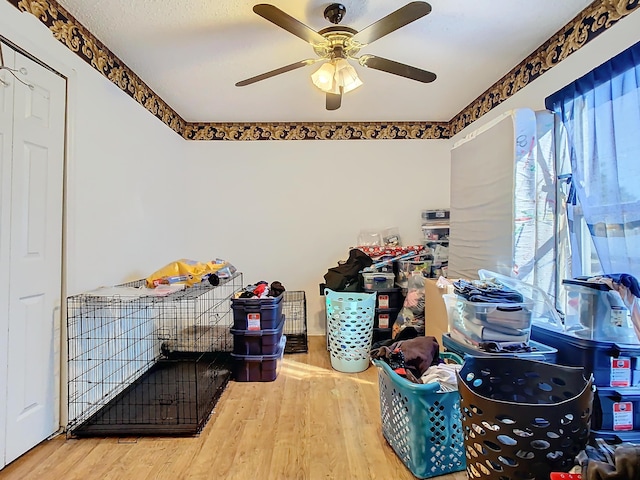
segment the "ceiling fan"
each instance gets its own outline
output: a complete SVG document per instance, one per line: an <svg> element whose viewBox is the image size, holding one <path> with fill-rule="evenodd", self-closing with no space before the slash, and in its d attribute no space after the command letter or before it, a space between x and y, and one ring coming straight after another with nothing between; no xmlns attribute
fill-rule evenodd
<svg viewBox="0 0 640 480"><path fill-rule="evenodd" d="M237 82L238 87L249 85L308 65L325 62L311 77L314 84L326 93L326 110L337 110L341 105L342 95L362 85L355 69L347 60L354 60L363 66L425 83L433 82L437 77L434 73L388 59L371 55L357 56L361 48L402 27L430 13L431 7L427 2L414 1L384 17L360 31L344 26L338 25L346 13L345 5L337 3L330 4L324 11L324 17L335 25L316 31L312 29L273 5L267 4L258 4L253 7L253 12L311 44L318 58L310 58Z"/></svg>

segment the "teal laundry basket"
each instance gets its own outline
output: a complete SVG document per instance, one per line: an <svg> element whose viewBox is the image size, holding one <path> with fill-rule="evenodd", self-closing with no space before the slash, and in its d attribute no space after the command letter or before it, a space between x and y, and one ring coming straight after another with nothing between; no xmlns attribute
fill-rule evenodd
<svg viewBox="0 0 640 480"><path fill-rule="evenodd" d="M327 333L331 364L334 369L341 372L354 373L365 371L370 365L370 351L372 339L376 297L376 292L369 293L339 292L325 289L327 324Z"/></svg>
<svg viewBox="0 0 640 480"><path fill-rule="evenodd" d="M378 369L382 431L385 438L397 455L414 476L423 479L464 470L466 466L463 429L460 408L460 397L458 391L439 392L440 383L419 384L413 383L394 372L386 362L376 359L372 361ZM462 359L454 353L440 352L440 359L462 365Z"/></svg>

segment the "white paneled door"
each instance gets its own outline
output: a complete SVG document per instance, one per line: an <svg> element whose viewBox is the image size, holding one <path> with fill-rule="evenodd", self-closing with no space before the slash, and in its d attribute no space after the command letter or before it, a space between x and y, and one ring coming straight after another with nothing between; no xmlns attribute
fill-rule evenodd
<svg viewBox="0 0 640 480"><path fill-rule="evenodd" d="M28 86L5 74L5 95L12 90L13 104L10 167L6 166L7 147L3 146L2 189L2 231L0 242L7 242L9 250L7 259L6 243L0 244L3 251L3 271L8 259L8 308L3 310L8 312L6 359L0 358L6 362L6 399L4 417L4 465L10 462L58 430L59 374L59 310L61 294L62 242L62 222L66 80L24 55L3 48L5 64L12 64L17 74ZM10 189L10 196L4 191L8 185ZM4 215L9 210L9 219ZM10 140L4 135L5 142Z"/></svg>

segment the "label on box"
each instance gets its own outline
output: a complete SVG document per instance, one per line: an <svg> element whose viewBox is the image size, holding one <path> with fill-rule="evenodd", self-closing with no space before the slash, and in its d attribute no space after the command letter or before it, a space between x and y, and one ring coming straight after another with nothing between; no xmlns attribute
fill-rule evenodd
<svg viewBox="0 0 640 480"><path fill-rule="evenodd" d="M261 317L260 313L248 313L247 316L247 330L260 330L261 328Z"/></svg>
<svg viewBox="0 0 640 480"><path fill-rule="evenodd" d="M383 309L387 309L390 308L389 305L389 295L380 295L378 296L379 304L379 308Z"/></svg>
<svg viewBox="0 0 640 480"><path fill-rule="evenodd" d="M631 386L631 360L627 357L621 357L615 358L611 357L610 387L627 387Z"/></svg>
<svg viewBox="0 0 640 480"><path fill-rule="evenodd" d="M610 313L610 320L612 327L627 328L631 327L630 323L629 312L625 307L621 306L611 306Z"/></svg>
<svg viewBox="0 0 640 480"><path fill-rule="evenodd" d="M379 328L389 328L389 324L390 316L389 314L379 314L378 321L379 319Z"/></svg>
<svg viewBox="0 0 640 480"><path fill-rule="evenodd" d="M628 431L633 430L633 406L632 402L617 402L613 404L613 431Z"/></svg>

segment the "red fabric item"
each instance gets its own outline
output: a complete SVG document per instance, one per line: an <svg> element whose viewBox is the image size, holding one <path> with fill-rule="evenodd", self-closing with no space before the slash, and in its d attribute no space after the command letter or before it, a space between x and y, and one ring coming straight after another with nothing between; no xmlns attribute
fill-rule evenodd
<svg viewBox="0 0 640 480"><path fill-rule="evenodd" d="M396 257L402 255L413 252L418 253L424 251L425 247L422 245L417 245L413 246L408 246L404 247L396 246L361 246L355 247L374 259L384 256Z"/></svg>

